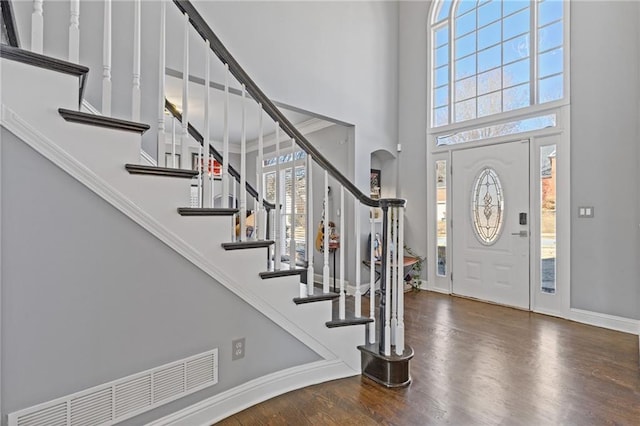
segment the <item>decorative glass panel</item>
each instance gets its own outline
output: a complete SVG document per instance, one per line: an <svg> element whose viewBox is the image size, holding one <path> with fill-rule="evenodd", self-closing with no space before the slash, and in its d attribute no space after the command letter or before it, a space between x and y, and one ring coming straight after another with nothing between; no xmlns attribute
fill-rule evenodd
<svg viewBox="0 0 640 426"><path fill-rule="evenodd" d="M500 235L503 223L504 203L504 196L500 180L495 170L487 167L480 172L473 185L472 200L472 209L473 227L476 236L481 243L485 245L490 245L494 244Z"/></svg>
<svg viewBox="0 0 640 426"><path fill-rule="evenodd" d="M447 233L447 208L446 210L447 196L446 169L447 160L438 160L436 163L436 182L437 222L436 226L437 238L437 259L436 272L438 276L446 276L447 272L446 261Z"/></svg>

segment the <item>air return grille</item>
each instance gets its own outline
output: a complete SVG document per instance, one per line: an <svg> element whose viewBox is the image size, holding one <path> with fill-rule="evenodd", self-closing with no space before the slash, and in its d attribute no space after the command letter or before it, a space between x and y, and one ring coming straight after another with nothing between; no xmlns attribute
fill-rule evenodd
<svg viewBox="0 0 640 426"><path fill-rule="evenodd" d="M94 426L111 425L155 408L159 406L217 383L218 379L218 350L214 349L207 352L133 375L42 404L9 414L9 426Z"/></svg>

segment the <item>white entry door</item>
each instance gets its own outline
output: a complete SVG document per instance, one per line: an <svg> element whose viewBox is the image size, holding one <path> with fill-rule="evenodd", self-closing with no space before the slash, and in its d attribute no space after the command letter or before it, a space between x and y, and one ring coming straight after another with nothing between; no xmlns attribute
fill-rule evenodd
<svg viewBox="0 0 640 426"><path fill-rule="evenodd" d="M452 197L453 293L497 303L526 309L530 309L529 264L529 147L528 140L454 151L452 155Z"/></svg>

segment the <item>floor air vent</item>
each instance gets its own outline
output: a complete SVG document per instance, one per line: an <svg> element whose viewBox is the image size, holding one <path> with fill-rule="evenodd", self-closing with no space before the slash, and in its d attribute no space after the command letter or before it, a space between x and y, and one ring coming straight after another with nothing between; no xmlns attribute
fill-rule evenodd
<svg viewBox="0 0 640 426"><path fill-rule="evenodd" d="M29 408L9 414L9 426L84 426L111 425L155 408L159 406L217 383L218 379L218 350L214 349L207 352L133 375Z"/></svg>

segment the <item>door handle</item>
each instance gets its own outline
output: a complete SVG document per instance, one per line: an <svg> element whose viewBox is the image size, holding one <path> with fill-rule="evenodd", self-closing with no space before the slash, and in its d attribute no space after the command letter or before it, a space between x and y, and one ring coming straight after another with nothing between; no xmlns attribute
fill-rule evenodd
<svg viewBox="0 0 640 426"><path fill-rule="evenodd" d="M521 230L521 231L513 233L510 235L524 237L528 237L528 231L526 230Z"/></svg>

